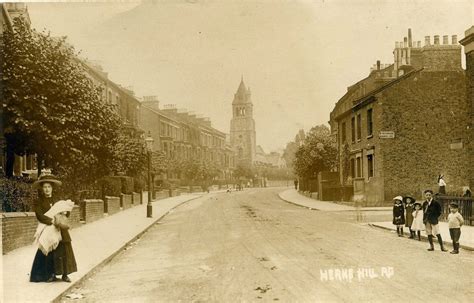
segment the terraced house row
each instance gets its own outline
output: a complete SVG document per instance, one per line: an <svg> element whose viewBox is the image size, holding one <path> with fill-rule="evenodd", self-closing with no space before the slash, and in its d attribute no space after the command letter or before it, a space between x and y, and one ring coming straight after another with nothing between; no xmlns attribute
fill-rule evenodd
<svg viewBox="0 0 474 303"><path fill-rule="evenodd" d="M138 98L130 87L124 87L110 80L107 73L95 62L79 58L75 58L83 67L85 72L94 83L102 89L102 101L114 105L123 122L123 130L129 136L138 140L143 140L147 135L151 135L154 139L153 151L163 151L169 159L194 159L198 161L211 161L220 172L219 178L225 179L230 178L235 167L234 151L226 141L226 134L212 127L210 120L182 110L177 110L175 105L165 105L162 109L156 97L148 96ZM25 18L30 24L27 6L23 3L6 3L1 5L1 34L4 30L4 26L12 27L12 20L16 17ZM14 171L14 175L35 174L37 167L35 155L16 156ZM0 128L0 147L4 148L4 136ZM0 166L4 167L5 159L4 151L0 155Z"/></svg>

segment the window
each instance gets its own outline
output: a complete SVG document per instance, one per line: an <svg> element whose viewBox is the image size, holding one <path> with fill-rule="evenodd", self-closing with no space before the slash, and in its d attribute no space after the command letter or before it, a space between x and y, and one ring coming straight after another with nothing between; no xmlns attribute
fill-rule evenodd
<svg viewBox="0 0 474 303"><path fill-rule="evenodd" d="M355 176L359 177L362 177L362 164L361 157L357 157L356 159L357 169L357 175Z"/></svg>
<svg viewBox="0 0 474 303"><path fill-rule="evenodd" d="M346 124L344 121L341 125L341 132L342 142L345 142L346 140Z"/></svg>
<svg viewBox="0 0 474 303"><path fill-rule="evenodd" d="M367 136L373 136L373 128L372 113L372 109L368 109L367 112Z"/></svg>
<svg viewBox="0 0 474 303"><path fill-rule="evenodd" d="M361 138L361 116L359 113L357 116L357 140L360 140Z"/></svg>
<svg viewBox="0 0 474 303"><path fill-rule="evenodd" d="M160 134L161 136L165 136L166 134L166 124L162 122L160 124Z"/></svg>
<svg viewBox="0 0 474 303"><path fill-rule="evenodd" d="M371 155L367 155L368 174L368 178L374 177L374 158L373 154L369 154Z"/></svg>
<svg viewBox="0 0 474 303"><path fill-rule="evenodd" d="M355 160L353 157L350 161L350 169L351 177L354 178L355 178Z"/></svg>
<svg viewBox="0 0 474 303"><path fill-rule="evenodd" d="M352 117L351 120L351 138L352 142L355 142L355 117Z"/></svg>

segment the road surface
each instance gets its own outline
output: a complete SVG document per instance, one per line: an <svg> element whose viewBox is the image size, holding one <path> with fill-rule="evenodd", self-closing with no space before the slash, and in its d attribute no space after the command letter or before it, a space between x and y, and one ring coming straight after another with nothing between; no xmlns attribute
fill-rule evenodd
<svg viewBox="0 0 474 303"><path fill-rule="evenodd" d="M440 252L438 245L435 252L427 252L428 243L398 237L393 233L368 226L364 221L379 221L390 218L390 212L365 212L360 221L354 212L322 212L296 206L280 200L276 194L283 189L248 189L241 192L211 194L180 206L154 226L135 243L121 253L87 280L73 289L69 294L84 296L78 301L63 297L64 302L297 302L470 302L474 296L474 253L465 251L458 255Z"/></svg>

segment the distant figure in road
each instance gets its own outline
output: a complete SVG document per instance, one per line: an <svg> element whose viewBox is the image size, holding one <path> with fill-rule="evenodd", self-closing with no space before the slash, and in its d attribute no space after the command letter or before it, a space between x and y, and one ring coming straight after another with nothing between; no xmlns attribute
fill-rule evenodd
<svg viewBox="0 0 474 303"><path fill-rule="evenodd" d="M433 251L434 249L433 241L433 237L437 237L438 241L440 245L441 251L445 252L448 251L444 248L443 241L441 235L439 231L439 226L438 221L441 214L441 205L437 201L433 199L433 191L429 189L424 191L424 194L426 199L423 204L423 208L424 216L423 221L425 225L426 235L427 233L429 244L430 242L430 248L428 248L428 251Z"/></svg>
<svg viewBox="0 0 474 303"><path fill-rule="evenodd" d="M413 220L413 215L412 215L414 208L413 204L416 200L414 198L407 196L408 197L404 197L405 211L405 227L408 227L410 232L410 239L415 239L415 233L411 228L411 227Z"/></svg>
<svg viewBox="0 0 474 303"><path fill-rule="evenodd" d="M393 199L394 200L393 213L393 224L397 226L397 233L399 237L403 237L403 226L405 222L404 209L403 203L402 202L403 198L400 196L398 196Z"/></svg>
<svg viewBox="0 0 474 303"><path fill-rule="evenodd" d="M449 252L452 254L458 254L459 252L459 240L461 233L461 227L464 223L464 220L462 216L458 211L458 204L453 202L450 205L450 213L448 216L448 224L451 240L452 238L453 246L453 251Z"/></svg>
<svg viewBox="0 0 474 303"><path fill-rule="evenodd" d="M446 193L446 183L444 179L444 175L440 174L438 177L439 194L445 195Z"/></svg>
<svg viewBox="0 0 474 303"><path fill-rule="evenodd" d="M294 181L295 190L298 190L298 181L296 178Z"/></svg>
<svg viewBox="0 0 474 303"><path fill-rule="evenodd" d="M423 216L423 212L421 203L417 202L416 202L412 205L414 206L414 210L412 213L413 221L411 226L411 230L415 233L417 234L418 241L421 241L421 231L424 230Z"/></svg>

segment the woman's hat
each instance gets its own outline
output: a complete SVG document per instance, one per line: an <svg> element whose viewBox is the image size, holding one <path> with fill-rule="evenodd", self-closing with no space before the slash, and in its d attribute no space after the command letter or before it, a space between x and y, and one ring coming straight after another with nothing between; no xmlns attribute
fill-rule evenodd
<svg viewBox="0 0 474 303"><path fill-rule="evenodd" d="M402 199L404 199L403 201L406 203L412 203L416 201L416 199L410 196L406 196Z"/></svg>
<svg viewBox="0 0 474 303"><path fill-rule="evenodd" d="M421 207L422 206L420 202L416 202L412 205L415 206L417 205Z"/></svg>
<svg viewBox="0 0 474 303"><path fill-rule="evenodd" d="M33 183L33 187L36 188L41 188L41 186L45 183L49 183L53 185L54 186L61 186L62 184L62 182L57 179L58 178L53 175L49 174L42 174L38 179L38 180Z"/></svg>
<svg viewBox="0 0 474 303"><path fill-rule="evenodd" d="M403 201L403 197L401 196L397 196L392 199L395 200Z"/></svg>

